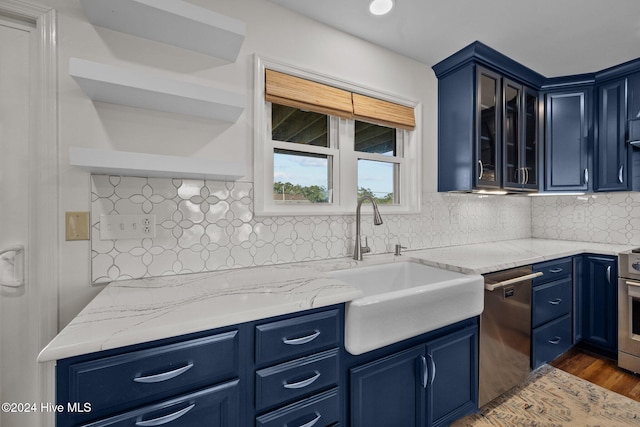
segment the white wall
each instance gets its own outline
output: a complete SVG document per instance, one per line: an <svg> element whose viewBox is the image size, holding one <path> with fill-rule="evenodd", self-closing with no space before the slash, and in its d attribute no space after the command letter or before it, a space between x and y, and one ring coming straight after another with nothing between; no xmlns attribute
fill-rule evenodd
<svg viewBox="0 0 640 427"><path fill-rule="evenodd" d="M64 211L90 211L90 175L69 166L67 149L71 146L90 147L186 156L198 156L246 161L248 174L243 180L252 181L253 87L253 54L257 54L411 99L423 101L424 172L424 191L436 191L436 78L427 66L294 14L265 0L189 0L195 4L244 21L247 25L247 35L236 63L230 63L200 54L93 26L87 21L79 0L40 0L41 4L55 8L58 13L59 83L60 217L59 225L60 235L64 236ZM247 111L232 125L207 120L101 103L92 103L68 74L68 63L70 56L152 72L236 91L246 91ZM65 242L61 236L60 253L59 327L63 327L101 290L100 286L90 286L90 242Z"/></svg>

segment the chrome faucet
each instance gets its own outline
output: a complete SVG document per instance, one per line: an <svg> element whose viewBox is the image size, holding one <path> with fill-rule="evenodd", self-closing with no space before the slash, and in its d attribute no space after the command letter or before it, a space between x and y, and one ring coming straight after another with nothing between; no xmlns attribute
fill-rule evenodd
<svg viewBox="0 0 640 427"><path fill-rule="evenodd" d="M371 203L373 208L373 225L381 225L383 221L375 201L370 195L366 195L358 200L356 211L356 233L353 260L363 260L363 253L368 253L372 250L368 246L368 242L365 238L366 243L365 246L362 246L361 241L360 224L361 226L361 206L364 201L368 199Z"/></svg>

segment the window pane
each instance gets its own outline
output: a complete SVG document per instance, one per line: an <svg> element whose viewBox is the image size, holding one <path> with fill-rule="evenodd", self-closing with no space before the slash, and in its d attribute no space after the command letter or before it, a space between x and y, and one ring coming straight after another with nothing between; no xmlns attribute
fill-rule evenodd
<svg viewBox="0 0 640 427"><path fill-rule="evenodd" d="M305 111L296 108L284 106L277 104L272 104L272 139L279 141L305 144L317 146L328 147L328 115Z"/></svg>
<svg viewBox="0 0 640 427"><path fill-rule="evenodd" d="M376 153L388 156L396 156L396 129L379 125L359 121L355 121L355 150L361 152Z"/></svg>
<svg viewBox="0 0 640 427"><path fill-rule="evenodd" d="M331 203L331 196L330 174L332 160L331 156L274 149L274 179L273 200L285 203Z"/></svg>
<svg viewBox="0 0 640 427"><path fill-rule="evenodd" d="M399 203L399 195L395 193L396 183L395 181L397 164L384 162L358 159L358 197L365 195L371 195L379 204L392 204Z"/></svg>

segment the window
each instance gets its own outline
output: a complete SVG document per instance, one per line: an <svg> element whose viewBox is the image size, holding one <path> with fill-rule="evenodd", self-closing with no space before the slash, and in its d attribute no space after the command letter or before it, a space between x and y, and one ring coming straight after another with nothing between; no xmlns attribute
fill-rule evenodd
<svg viewBox="0 0 640 427"><path fill-rule="evenodd" d="M369 194L377 200L383 212L414 212L419 210L420 184L418 166L420 157L419 132L415 127L415 109L419 113L419 104L396 99L349 84L277 64L267 63L258 57L256 77L256 95L254 153L254 190L256 215L313 215L354 213L358 198Z"/></svg>
<svg viewBox="0 0 640 427"><path fill-rule="evenodd" d="M357 163L358 177L357 181L358 197L365 195L371 196L380 204L400 204L400 185L399 181L402 159L402 133L394 128L363 122L355 120L354 149L358 158Z"/></svg>

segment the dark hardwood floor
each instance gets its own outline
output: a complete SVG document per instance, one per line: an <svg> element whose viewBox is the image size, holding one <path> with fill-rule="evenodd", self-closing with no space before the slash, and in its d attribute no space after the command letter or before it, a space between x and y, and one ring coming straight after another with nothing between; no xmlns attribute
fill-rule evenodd
<svg viewBox="0 0 640 427"><path fill-rule="evenodd" d="M628 371L618 368L616 361L602 357L578 348L573 348L550 364L552 366L605 388L640 402L640 375L634 374Z"/></svg>

